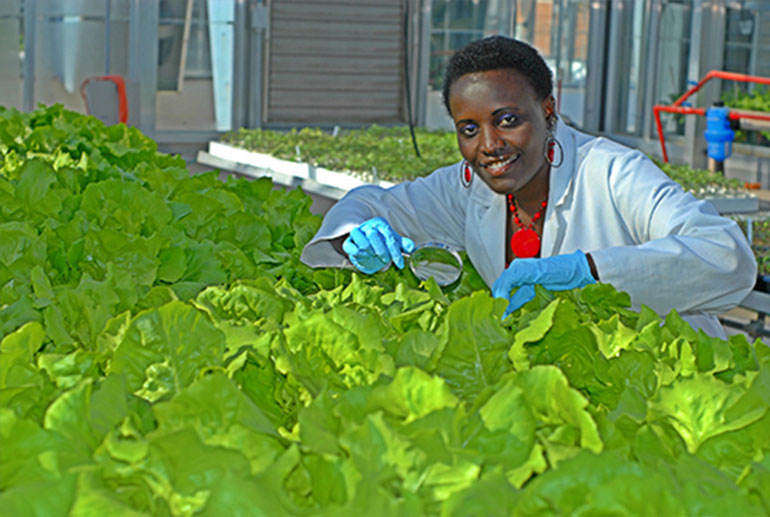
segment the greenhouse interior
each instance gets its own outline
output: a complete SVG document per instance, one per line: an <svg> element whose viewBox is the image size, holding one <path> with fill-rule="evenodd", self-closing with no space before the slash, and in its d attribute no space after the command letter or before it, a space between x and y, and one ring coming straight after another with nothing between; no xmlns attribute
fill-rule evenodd
<svg viewBox="0 0 770 517"><path fill-rule="evenodd" d="M0 360L0 516L313 516L770 515L770 205L770 0L3 0L0 4Z"/></svg>

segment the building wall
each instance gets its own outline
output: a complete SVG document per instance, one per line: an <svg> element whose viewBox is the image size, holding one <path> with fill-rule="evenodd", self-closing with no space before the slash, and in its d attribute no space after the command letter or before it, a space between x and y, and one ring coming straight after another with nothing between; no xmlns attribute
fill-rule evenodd
<svg viewBox="0 0 770 517"><path fill-rule="evenodd" d="M403 2L399 0L275 0L271 3L268 45L265 123L322 124L405 123L404 80L403 66L405 52Z"/></svg>

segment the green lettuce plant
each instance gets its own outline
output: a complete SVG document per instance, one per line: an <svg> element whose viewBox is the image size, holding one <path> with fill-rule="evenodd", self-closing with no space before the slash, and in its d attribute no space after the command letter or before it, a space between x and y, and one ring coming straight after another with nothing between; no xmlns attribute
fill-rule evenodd
<svg viewBox="0 0 770 517"><path fill-rule="evenodd" d="M559 514L682 515L767 514L770 510L767 488L770 481L770 349L737 335L725 342L694 331L674 311L663 319L647 308L631 311L628 296L604 284L556 294L539 289L536 298L502 322L506 301L493 298L467 260L461 281L447 289L395 269L369 276L338 269L309 269L298 261L299 252L321 223L303 192L276 190L267 179L218 181L216 173L190 177L179 158L158 154L153 143L131 128L111 127L54 106L27 114L0 110L0 512L4 515L554 515Z"/></svg>
<svg viewBox="0 0 770 517"><path fill-rule="evenodd" d="M284 132L269 130L240 129L223 136L222 141L234 146L271 155L277 158L306 163L335 171L347 172L366 180L376 179L397 182L427 175L437 168L457 162L461 159L457 146L455 133L443 131L430 131L423 128L414 128L420 156L416 154L409 131L405 126L388 127L373 125L360 129L345 129L332 133L316 128L306 128Z"/></svg>
<svg viewBox="0 0 770 517"><path fill-rule="evenodd" d="M726 90L722 95L722 100L725 106L737 109L759 112L764 114L770 113L770 92L764 85L760 85L748 92L738 88ZM740 141L767 146L770 142L770 131L736 131L736 141Z"/></svg>

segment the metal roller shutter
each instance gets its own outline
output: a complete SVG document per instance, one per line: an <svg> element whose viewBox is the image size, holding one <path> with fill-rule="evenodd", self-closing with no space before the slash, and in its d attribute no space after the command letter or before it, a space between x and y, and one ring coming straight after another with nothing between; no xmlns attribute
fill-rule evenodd
<svg viewBox="0 0 770 517"><path fill-rule="evenodd" d="M265 123L334 124L398 123L406 121L403 80L404 39L403 34L403 0L273 0L270 5L270 19Z"/></svg>

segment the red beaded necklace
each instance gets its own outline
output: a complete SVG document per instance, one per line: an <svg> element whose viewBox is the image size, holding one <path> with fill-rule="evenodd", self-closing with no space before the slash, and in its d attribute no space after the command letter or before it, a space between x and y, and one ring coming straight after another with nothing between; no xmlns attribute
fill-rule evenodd
<svg viewBox="0 0 770 517"><path fill-rule="evenodd" d="M514 199L513 194L508 194L507 197L509 211L513 213L513 217L514 223L520 228L513 233L510 243L511 249L515 257L520 258L529 258L534 257L539 253L541 244L540 238L534 230L535 222L541 217L543 212L547 206L547 198L542 201L540 209L534 214L530 223L527 227L521 222Z"/></svg>

